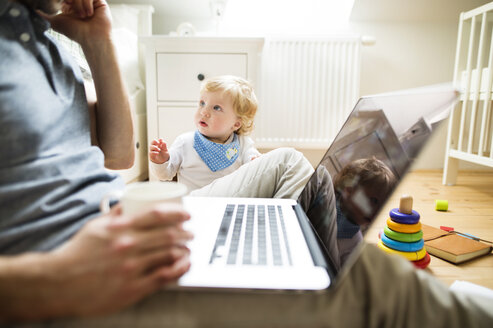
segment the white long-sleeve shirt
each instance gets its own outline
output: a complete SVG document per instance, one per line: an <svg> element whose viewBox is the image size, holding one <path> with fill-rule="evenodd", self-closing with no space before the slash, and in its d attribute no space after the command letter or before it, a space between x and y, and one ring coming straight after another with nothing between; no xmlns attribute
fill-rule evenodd
<svg viewBox="0 0 493 328"><path fill-rule="evenodd" d="M240 145L240 152L236 161L231 165L225 169L214 172L210 170L200 157L194 148L194 137L195 131L191 131L178 136L169 149L170 158L166 163L158 164L151 162L151 169L160 180L171 180L176 174L179 182L185 184L188 188L188 192L202 187L210 183L215 180L231 173L245 163L251 161L252 157L256 157L260 155L259 151L255 148L253 140L247 136L239 135L238 138ZM228 143L232 142L233 134L227 142Z"/></svg>

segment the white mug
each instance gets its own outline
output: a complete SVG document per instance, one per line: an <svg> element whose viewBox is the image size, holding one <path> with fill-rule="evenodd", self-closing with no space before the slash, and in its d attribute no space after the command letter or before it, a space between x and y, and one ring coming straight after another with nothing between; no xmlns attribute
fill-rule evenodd
<svg viewBox="0 0 493 328"><path fill-rule="evenodd" d="M113 200L119 199L122 206L123 215L131 215L149 208L158 203L182 203L182 197L187 194L187 187L183 184L175 182L156 182L138 182L127 185L123 191L113 192L104 196L100 203L100 208L101 212L105 213L109 212L110 206L110 202Z"/></svg>

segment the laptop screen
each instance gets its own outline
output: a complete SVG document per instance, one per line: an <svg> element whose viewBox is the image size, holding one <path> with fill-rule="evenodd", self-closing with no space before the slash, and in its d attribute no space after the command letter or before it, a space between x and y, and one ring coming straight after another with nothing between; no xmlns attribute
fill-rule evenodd
<svg viewBox="0 0 493 328"><path fill-rule="evenodd" d="M439 124L446 118L456 102L458 93L449 86L434 86L360 98L358 102L322 159L300 196L298 201L307 215L325 249L327 257L336 274L363 239L363 236L393 191Z"/></svg>

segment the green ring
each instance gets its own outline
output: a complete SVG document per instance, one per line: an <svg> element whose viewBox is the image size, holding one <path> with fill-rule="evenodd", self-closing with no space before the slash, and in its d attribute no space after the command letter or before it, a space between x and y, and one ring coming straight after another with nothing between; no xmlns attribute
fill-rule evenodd
<svg viewBox="0 0 493 328"><path fill-rule="evenodd" d="M392 230L387 226L385 226L384 231L384 233L387 237L397 241L404 242L413 242L421 240L423 236L423 232L421 230L415 233L405 233L397 232Z"/></svg>

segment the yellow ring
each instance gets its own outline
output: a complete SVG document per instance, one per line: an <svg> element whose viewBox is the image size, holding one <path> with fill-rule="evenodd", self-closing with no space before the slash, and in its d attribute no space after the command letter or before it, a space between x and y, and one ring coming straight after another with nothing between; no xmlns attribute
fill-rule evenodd
<svg viewBox="0 0 493 328"><path fill-rule="evenodd" d="M385 246L381 240L379 240L377 246L384 251L391 254L397 254L402 256L406 258L411 261L415 261L420 260L426 256L426 250L424 246L421 250L414 252L408 252L398 251Z"/></svg>
<svg viewBox="0 0 493 328"><path fill-rule="evenodd" d="M421 222L418 222L414 224L403 224L395 222L388 218L387 221L387 226L392 230L397 232L406 233L415 233L421 231Z"/></svg>

